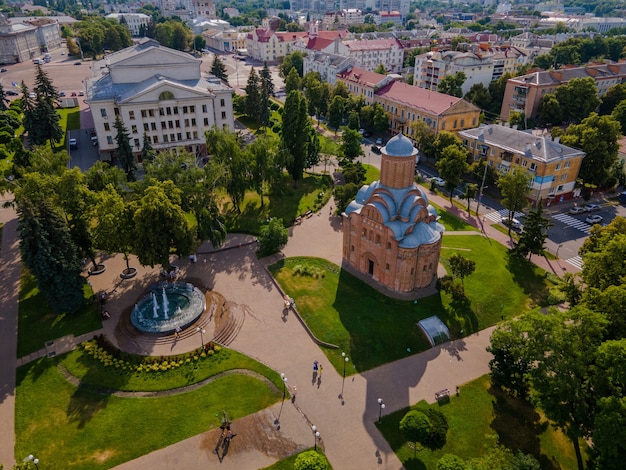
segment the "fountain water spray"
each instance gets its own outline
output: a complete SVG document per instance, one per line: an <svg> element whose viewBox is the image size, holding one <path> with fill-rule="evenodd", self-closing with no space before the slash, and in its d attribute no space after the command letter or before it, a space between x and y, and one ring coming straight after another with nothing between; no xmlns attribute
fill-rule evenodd
<svg viewBox="0 0 626 470"><path fill-rule="evenodd" d="M162 292L163 307L164 313L164 317L166 320L169 319L168 312L169 314L169 306L167 297L165 287L163 287Z"/></svg>
<svg viewBox="0 0 626 470"><path fill-rule="evenodd" d="M158 318L158 308L156 300L156 296L155 292L152 292L152 296L153 312L153 318Z"/></svg>

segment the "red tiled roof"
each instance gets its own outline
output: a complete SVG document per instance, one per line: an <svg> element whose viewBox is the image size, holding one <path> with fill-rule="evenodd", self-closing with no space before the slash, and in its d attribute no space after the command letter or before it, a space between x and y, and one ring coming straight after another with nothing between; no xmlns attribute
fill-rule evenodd
<svg viewBox="0 0 626 470"><path fill-rule="evenodd" d="M377 91L375 96L380 96L396 102L432 113L436 115L440 115L454 105L463 99L403 83L394 81Z"/></svg>
<svg viewBox="0 0 626 470"><path fill-rule="evenodd" d="M346 30L331 30L329 31L319 31L318 33L318 37L326 39L330 39L333 40L337 38L341 38L345 37L348 33L348 31Z"/></svg>
<svg viewBox="0 0 626 470"><path fill-rule="evenodd" d="M318 37L309 39L305 49L312 50L320 51L327 47L334 42L334 39L329 39Z"/></svg>
<svg viewBox="0 0 626 470"><path fill-rule="evenodd" d="M308 32L275 32L276 35L280 41L293 41L298 38L305 38L308 36Z"/></svg>
<svg viewBox="0 0 626 470"><path fill-rule="evenodd" d="M380 82L387 77L385 75L363 69L353 67L353 68L345 71L337 75L342 79L363 85L375 86L376 84Z"/></svg>

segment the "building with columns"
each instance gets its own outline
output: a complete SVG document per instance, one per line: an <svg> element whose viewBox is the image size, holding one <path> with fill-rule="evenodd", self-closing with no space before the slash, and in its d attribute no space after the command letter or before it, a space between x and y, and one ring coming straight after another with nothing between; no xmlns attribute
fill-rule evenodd
<svg viewBox="0 0 626 470"><path fill-rule="evenodd" d="M409 139L400 133L394 137L382 148L380 180L362 187L343 213L343 250L342 257L344 266L370 277L373 281L390 290L401 293L408 293L428 287L436 280L444 227L439 223L436 209L429 204L426 194L414 181L414 172L417 150Z"/></svg>

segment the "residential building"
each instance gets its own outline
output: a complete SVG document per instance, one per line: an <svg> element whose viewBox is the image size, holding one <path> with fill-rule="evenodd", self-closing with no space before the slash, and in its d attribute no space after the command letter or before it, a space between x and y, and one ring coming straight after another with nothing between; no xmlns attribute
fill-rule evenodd
<svg viewBox="0 0 626 470"><path fill-rule="evenodd" d="M9 22L13 25L23 25L35 27L37 40L41 52L53 51L63 45L63 41L60 34L59 19L56 17L15 17L9 18Z"/></svg>
<svg viewBox="0 0 626 470"><path fill-rule="evenodd" d="M385 68L387 72L396 73L401 72L403 66L404 54L401 43L395 38L385 38L383 39L347 40L332 46L334 50L324 50L322 51L335 53L349 57L353 60L357 67L368 70L374 70L382 64Z"/></svg>
<svg viewBox="0 0 626 470"><path fill-rule="evenodd" d="M401 132L410 137L415 133L411 125L418 121L422 121L436 134L443 130L453 132L478 126L481 109L463 99L413 86L402 82L393 81L374 92L374 102L381 104L389 116L390 132L394 134Z"/></svg>
<svg viewBox="0 0 626 470"><path fill-rule="evenodd" d="M360 68L352 67L338 74L337 81L341 81L345 83L346 87L351 94L359 95L363 97L366 104L369 105L375 102L375 95L377 91L394 80L391 76L381 74Z"/></svg>
<svg viewBox="0 0 626 470"><path fill-rule="evenodd" d="M153 19L151 17L142 13L113 13L106 15L106 18L113 19L119 23L125 23L129 30L132 36L139 37L137 36L142 36L145 29Z"/></svg>
<svg viewBox="0 0 626 470"><path fill-rule="evenodd" d="M516 169L527 172L532 176L531 189L529 199L535 203L540 200L549 205L554 198L567 199L577 196L576 181L585 153L580 150L561 144L558 137L553 140L549 133L536 134L530 131L521 131L507 126L495 125L483 126L458 132L473 161L486 160L488 165L500 173L505 173Z"/></svg>
<svg viewBox="0 0 626 470"><path fill-rule="evenodd" d="M234 29L228 29L226 30L208 30L202 33L204 38L205 38L207 47L220 51L227 52L238 52L246 49L246 38L247 34L243 32L240 32Z"/></svg>
<svg viewBox="0 0 626 470"><path fill-rule="evenodd" d="M592 64L582 67L565 68L551 71L539 71L507 80L500 116L503 121L508 121L510 112L515 111L522 112L528 117L537 117L539 103L546 93L553 93L557 87L568 82L572 79L590 77L594 79L600 96L604 95L608 89L615 85L623 82L626 77L626 62L617 63Z"/></svg>
<svg viewBox="0 0 626 470"><path fill-rule="evenodd" d="M232 89L217 78L200 73L201 62L188 54L161 46L158 42L150 39L142 39L136 45L108 55L95 70L100 70L102 74L88 81L86 99L92 112L101 158L108 159L114 156L116 147L114 121L119 116L129 133L133 152L138 156L142 150L144 134L148 136L154 149L159 150L178 147L183 147L199 156L206 154L205 131L213 127L235 129L232 105Z"/></svg>
<svg viewBox="0 0 626 470"><path fill-rule="evenodd" d="M340 74L350 68L354 65L352 59L344 56L313 51L309 51L303 59L303 69L304 75L310 72L319 72L322 81L326 82L331 86L335 84L337 79L337 75Z"/></svg>
<svg viewBox="0 0 626 470"><path fill-rule="evenodd" d="M263 21L263 27L255 29L247 34L246 39L246 48L250 57L263 62L276 63L282 60L282 58L292 52L292 48L295 41L308 35L308 32L277 32L270 28L269 20L266 17Z"/></svg>
<svg viewBox="0 0 626 470"><path fill-rule="evenodd" d="M362 10L354 8L352 9L346 9L334 12L328 12L324 14L321 21L325 28L329 29L333 28L335 29L340 26L354 25L363 23L364 16Z"/></svg>
<svg viewBox="0 0 626 470"><path fill-rule="evenodd" d="M402 26L403 20L403 16L400 11L394 10L384 11L386 10L382 10L372 14L374 18L374 23L378 25L390 23L394 23L398 27Z"/></svg>
<svg viewBox="0 0 626 470"><path fill-rule="evenodd" d="M199 17L204 18L215 19L217 18L216 11L215 2L212 0L190 0L190 9L194 17L198 18Z"/></svg>
<svg viewBox="0 0 626 470"><path fill-rule="evenodd" d="M429 204L427 195L414 181L414 173L417 151L407 137L399 133L382 148L380 180L360 188L355 199L348 206L342 215L343 239L342 266L368 277L377 285L397 293L411 293L430 286L436 281L444 228L438 221L437 211Z"/></svg>

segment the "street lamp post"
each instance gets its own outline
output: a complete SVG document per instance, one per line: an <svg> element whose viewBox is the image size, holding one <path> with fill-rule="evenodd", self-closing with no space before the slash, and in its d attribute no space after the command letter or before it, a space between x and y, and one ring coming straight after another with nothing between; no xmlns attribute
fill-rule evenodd
<svg viewBox="0 0 626 470"><path fill-rule="evenodd" d="M317 429L315 425L312 425L311 428L312 432L314 436L314 449L316 452L317 448L317 442L320 436L320 433Z"/></svg>
<svg viewBox="0 0 626 470"><path fill-rule="evenodd" d="M385 408L385 404L382 398L378 398L377 403L378 401L379 407L379 418L378 422L381 423L382 421L382 412Z"/></svg>
<svg viewBox="0 0 626 470"><path fill-rule="evenodd" d="M200 332L201 338L201 345L203 350L204 348L204 343L203 336L205 332L206 334L206 330L199 328L201 327L196 327L196 332Z"/></svg>
<svg viewBox="0 0 626 470"><path fill-rule="evenodd" d="M349 356L348 358L345 352L342 352L343 364L343 375L342 384L341 397L343 401L343 395L345 382L346 370L346 365L349 361Z"/></svg>
<svg viewBox="0 0 626 470"><path fill-rule="evenodd" d="M32 461L36 468L38 470L38 467L39 459L35 457L31 454L26 458L25 457L24 462L30 462Z"/></svg>
<svg viewBox="0 0 626 470"><path fill-rule="evenodd" d="M283 382L283 402L286 396L286 386L288 379L286 378L284 373L281 373L281 377Z"/></svg>

